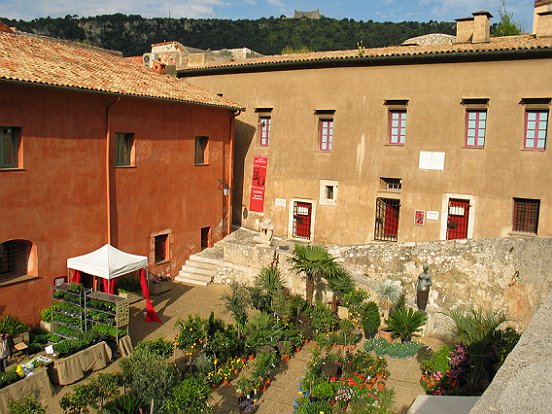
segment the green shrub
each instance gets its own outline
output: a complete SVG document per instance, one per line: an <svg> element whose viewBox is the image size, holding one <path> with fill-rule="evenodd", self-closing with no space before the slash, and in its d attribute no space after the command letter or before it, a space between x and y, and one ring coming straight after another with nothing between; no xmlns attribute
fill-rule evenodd
<svg viewBox="0 0 552 414"><path fill-rule="evenodd" d="M0 374L0 388L7 386L19 380L20 379L19 375L15 372L15 369L14 369L1 373Z"/></svg>
<svg viewBox="0 0 552 414"><path fill-rule="evenodd" d="M376 333L380 325L380 317L378 305L372 301L359 306L359 314L364 332L366 338L372 338Z"/></svg>
<svg viewBox="0 0 552 414"><path fill-rule="evenodd" d="M450 354L452 350L450 346L445 344L441 347L435 352L427 359L420 361L420 367L422 370L434 372L439 371L444 372L450 368L449 362Z"/></svg>
<svg viewBox="0 0 552 414"><path fill-rule="evenodd" d="M29 330L29 326L28 326L16 318L11 315L7 314L0 318L0 333L6 333L11 336L15 336L21 333L25 332Z"/></svg>
<svg viewBox="0 0 552 414"><path fill-rule="evenodd" d="M404 308L397 308L390 314L389 318L386 322L388 326L386 330L391 332L394 337L400 337L402 342L410 341L413 333L419 330L425 323L427 319L426 315L420 311Z"/></svg>
<svg viewBox="0 0 552 414"><path fill-rule="evenodd" d="M145 340L138 343L135 349L139 351L143 349L149 349L153 353L158 355L165 359L170 358L173 354L173 345L170 341L163 338L158 338L153 340Z"/></svg>
<svg viewBox="0 0 552 414"><path fill-rule="evenodd" d="M8 414L46 414L46 408L38 401L36 397L32 395L29 395L24 398L20 400L16 401L10 401L8 404Z"/></svg>
<svg viewBox="0 0 552 414"><path fill-rule="evenodd" d="M165 413L170 414L180 414L213 413L213 408L207 402L211 392L209 385L203 377L188 377L172 390L172 396L166 403Z"/></svg>
<svg viewBox="0 0 552 414"><path fill-rule="evenodd" d="M51 307L47 307L47 308L42 309L39 311L41 318L41 320L47 322L51 322L52 320L52 309Z"/></svg>
<svg viewBox="0 0 552 414"><path fill-rule="evenodd" d="M309 308L309 314L312 320L311 323L314 334L327 333L333 331L337 324L338 320L336 316L332 310L322 303L318 303Z"/></svg>
<svg viewBox="0 0 552 414"><path fill-rule="evenodd" d="M87 341L82 339L65 339L54 344L54 351L62 357L68 356L73 354L87 347L91 343Z"/></svg>
<svg viewBox="0 0 552 414"><path fill-rule="evenodd" d="M498 366L496 367L497 371L502 364L507 356L512 350L520 339L521 335L512 328L507 328L503 331L497 331L495 343L498 361Z"/></svg>
<svg viewBox="0 0 552 414"><path fill-rule="evenodd" d="M246 325L248 317L247 311L251 301L248 289L244 286L235 281L231 285L231 293L223 295L223 299L225 303L225 310L232 315L236 323L238 329L238 333L240 336Z"/></svg>
<svg viewBox="0 0 552 414"><path fill-rule="evenodd" d="M103 414L134 414L138 413L141 408L143 412L147 412L148 407L140 397L141 396L131 393L118 396L104 405Z"/></svg>
<svg viewBox="0 0 552 414"><path fill-rule="evenodd" d="M316 398L322 400L326 400L330 399L334 397L336 392L336 384L339 384L339 382L330 383L323 380L321 380L314 383L312 387L312 395Z"/></svg>
<svg viewBox="0 0 552 414"><path fill-rule="evenodd" d="M130 278L126 278L118 280L117 281L117 287L119 291L133 292L137 293L141 292L141 285L139 279L134 277L134 278L128 277Z"/></svg>
<svg viewBox="0 0 552 414"><path fill-rule="evenodd" d="M170 398L172 388L177 384L177 375L174 367L169 364L165 359L148 349L145 348L134 352L130 358L124 359L120 363L125 384L133 393L141 396L148 404L151 400L155 400L155 410L162 411L166 400Z"/></svg>
<svg viewBox="0 0 552 414"><path fill-rule="evenodd" d="M278 356L276 352L262 352L257 355L255 359L252 363L252 368L253 376L264 378L270 377L276 370L278 366Z"/></svg>

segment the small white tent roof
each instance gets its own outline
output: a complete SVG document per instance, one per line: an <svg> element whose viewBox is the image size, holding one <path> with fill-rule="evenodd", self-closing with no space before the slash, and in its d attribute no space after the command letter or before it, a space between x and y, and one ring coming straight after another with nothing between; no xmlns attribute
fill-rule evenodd
<svg viewBox="0 0 552 414"><path fill-rule="evenodd" d="M111 279L116 278L131 272L137 270L147 267L148 261L147 257L130 254L119 250L108 244L99 249L88 254L67 259L67 267L71 269L77 270L106 279Z"/></svg>

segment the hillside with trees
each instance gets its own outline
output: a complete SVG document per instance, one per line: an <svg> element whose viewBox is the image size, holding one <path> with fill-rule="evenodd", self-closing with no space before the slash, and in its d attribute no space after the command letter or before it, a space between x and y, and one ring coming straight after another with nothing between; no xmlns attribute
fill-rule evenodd
<svg viewBox="0 0 552 414"><path fill-rule="evenodd" d="M115 14L92 17L67 16L63 18L42 18L26 21L0 18L1 21L22 31L57 38L81 42L108 49L122 51L125 56L140 55L150 50L152 43L174 40L191 47L215 50L219 49L247 47L265 55L278 54L285 48L290 49L306 48L313 51L324 51L356 48L357 43L362 41L366 48L401 44L407 38L430 33L442 33L455 34L455 25L451 22L404 22L398 23L366 21L356 21L352 19L338 20L324 17L318 20L284 18L264 18L253 20L143 18L138 15Z"/></svg>

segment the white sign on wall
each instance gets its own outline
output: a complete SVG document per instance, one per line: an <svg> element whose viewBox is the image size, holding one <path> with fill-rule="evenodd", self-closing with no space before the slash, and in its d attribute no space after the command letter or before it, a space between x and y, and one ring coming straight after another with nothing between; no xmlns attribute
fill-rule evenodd
<svg viewBox="0 0 552 414"><path fill-rule="evenodd" d="M428 220L432 220L436 221L439 220L439 212L437 211L429 211L429 209L426 213L426 219Z"/></svg>
<svg viewBox="0 0 552 414"><path fill-rule="evenodd" d="M433 170L437 170L444 171L445 153L443 152L438 152L420 151L419 164L419 168L422 169Z"/></svg>
<svg viewBox="0 0 552 414"><path fill-rule="evenodd" d="M276 198L274 204L277 207L286 207L286 199Z"/></svg>

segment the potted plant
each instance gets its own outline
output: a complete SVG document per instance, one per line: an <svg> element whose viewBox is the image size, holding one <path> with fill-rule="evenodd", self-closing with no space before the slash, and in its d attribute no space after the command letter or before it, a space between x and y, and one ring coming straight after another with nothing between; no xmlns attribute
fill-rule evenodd
<svg viewBox="0 0 552 414"><path fill-rule="evenodd" d="M391 313L387 322L387 326L386 331L391 332L393 337L400 337L401 342L406 342L411 340L412 334L420 329L425 323L427 319L426 315L422 312L416 310L404 308L397 308Z"/></svg>
<svg viewBox="0 0 552 414"><path fill-rule="evenodd" d="M359 312L362 326L364 334L366 339L373 338L377 332L381 322L379 310L378 306L375 302L371 301L371 302L366 303L359 307Z"/></svg>

